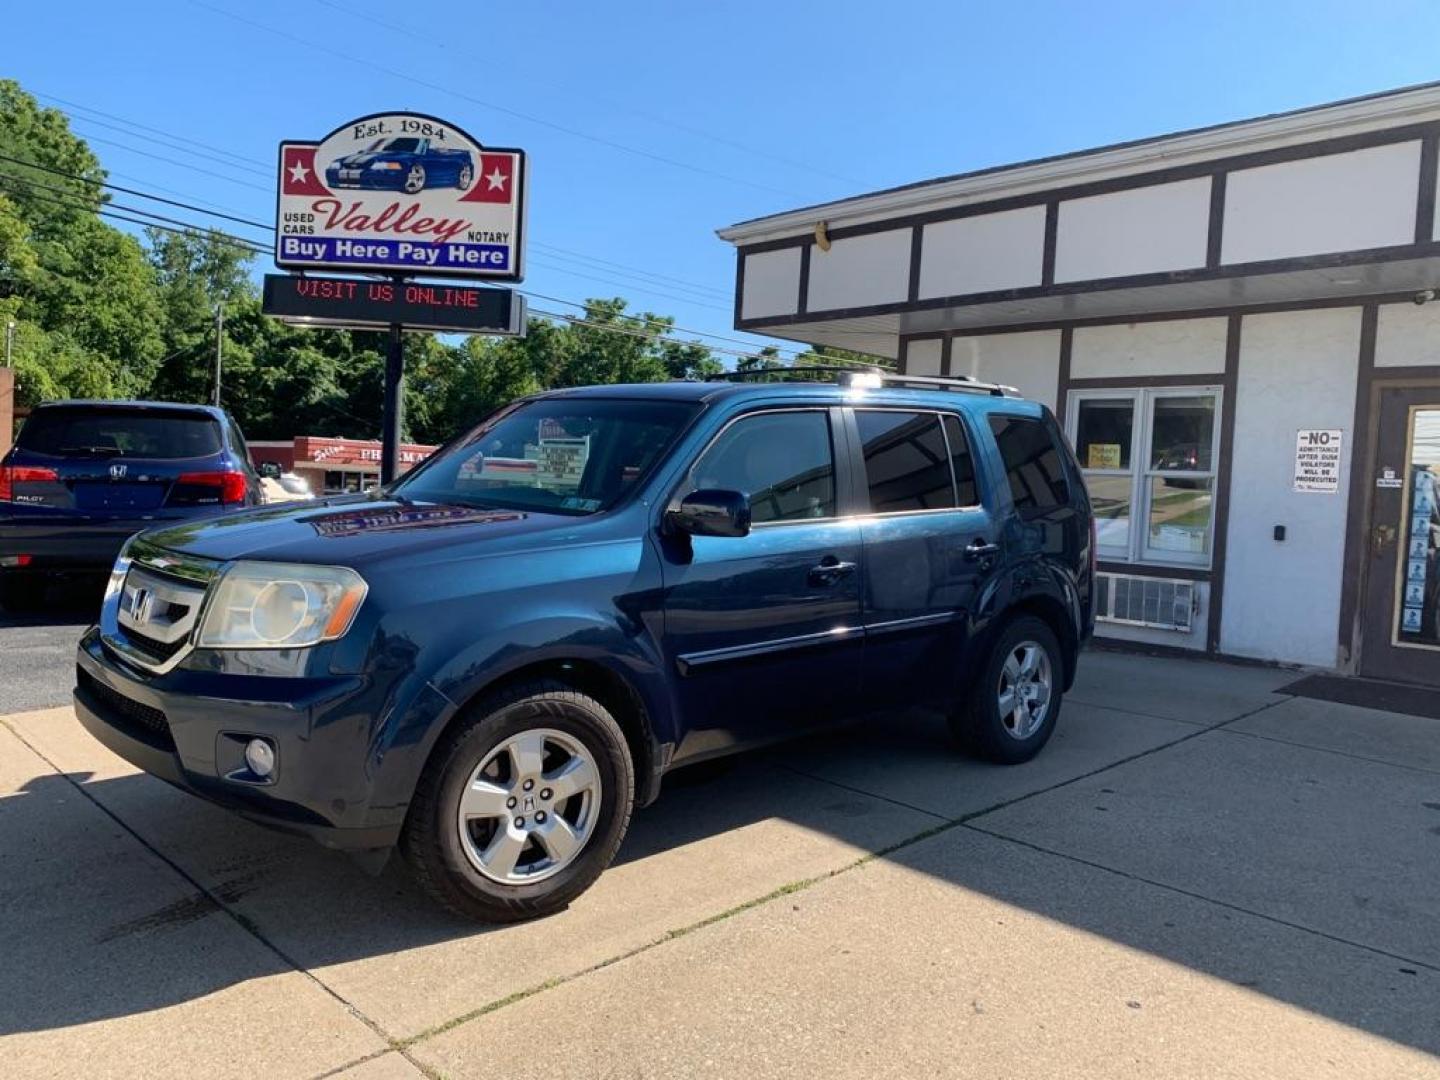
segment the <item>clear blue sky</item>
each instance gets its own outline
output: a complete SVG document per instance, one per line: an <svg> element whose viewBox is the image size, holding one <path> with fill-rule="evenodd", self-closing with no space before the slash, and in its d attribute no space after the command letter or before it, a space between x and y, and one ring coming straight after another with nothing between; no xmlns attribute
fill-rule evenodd
<svg viewBox="0 0 1440 1080"><path fill-rule="evenodd" d="M701 331L731 336L733 256L712 230L744 218L920 179L1278 111L1440 78L1440 2L1383 2L1113 3L803 2L435 2L431 0L138 0L39 0L7 10L3 69L49 104L73 103L72 115L118 183L173 193L264 220L272 218L275 143L282 138L318 138L353 115L408 108L447 118L486 143L526 147L531 156L530 271L525 288L569 299L617 295ZM246 160L227 164L195 156L194 139ZM134 147L223 175L219 178L137 154ZM159 146L136 123L165 131L177 146Z"/></svg>

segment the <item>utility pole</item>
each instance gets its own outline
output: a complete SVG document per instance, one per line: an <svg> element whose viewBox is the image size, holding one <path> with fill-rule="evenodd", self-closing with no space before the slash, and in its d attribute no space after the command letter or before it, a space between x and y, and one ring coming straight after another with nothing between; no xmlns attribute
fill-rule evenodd
<svg viewBox="0 0 1440 1080"><path fill-rule="evenodd" d="M213 403L216 408L221 407L221 389L223 346L223 330L224 320L223 303L217 302L215 309L215 353Z"/></svg>
<svg viewBox="0 0 1440 1080"><path fill-rule="evenodd" d="M5 335L5 367L12 367L13 342L17 323L12 319L7 321Z"/></svg>

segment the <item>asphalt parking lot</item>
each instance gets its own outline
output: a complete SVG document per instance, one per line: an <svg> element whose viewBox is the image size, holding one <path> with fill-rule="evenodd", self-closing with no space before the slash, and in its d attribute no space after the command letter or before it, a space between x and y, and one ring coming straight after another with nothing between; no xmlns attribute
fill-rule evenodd
<svg viewBox="0 0 1440 1080"><path fill-rule="evenodd" d="M65 704L84 608L56 603L46 617L0 626L0 926L0 1074L8 1078L67 1076L468 1077L1199 1076L1440 1077L1440 744L1433 721L1277 695L1295 673L1091 652L1052 745L1032 764L1004 770L957 757L936 718L909 716L674 778L657 805L639 816L615 866L564 914L504 929L465 924L432 908L394 867L372 879L338 855L251 826L134 771L85 735Z"/></svg>

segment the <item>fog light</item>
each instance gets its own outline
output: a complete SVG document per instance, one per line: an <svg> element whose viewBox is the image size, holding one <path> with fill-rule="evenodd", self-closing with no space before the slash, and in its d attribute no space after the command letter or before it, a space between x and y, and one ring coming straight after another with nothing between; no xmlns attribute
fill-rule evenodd
<svg viewBox="0 0 1440 1080"><path fill-rule="evenodd" d="M247 743L244 754L245 761L252 773L261 778L267 778L273 773L275 765L275 752L272 746L262 738L253 738Z"/></svg>

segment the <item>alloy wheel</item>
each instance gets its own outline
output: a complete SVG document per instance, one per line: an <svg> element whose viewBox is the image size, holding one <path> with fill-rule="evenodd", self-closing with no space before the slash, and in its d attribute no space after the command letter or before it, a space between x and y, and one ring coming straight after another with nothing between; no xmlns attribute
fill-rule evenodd
<svg viewBox="0 0 1440 1080"><path fill-rule="evenodd" d="M509 737L492 749L472 774L458 802L457 823L462 848L471 865L486 878L507 885L531 884L553 876L575 861L594 832L602 794L600 771L592 754L576 737L554 729L530 729Z"/></svg>
<svg viewBox="0 0 1440 1080"><path fill-rule="evenodd" d="M1051 663L1046 648L1032 640L1026 640L1015 645L1010 651L1001 670L997 692L998 710L1005 733L1018 740L1028 739L1041 728L1049 711L1053 688Z"/></svg>

